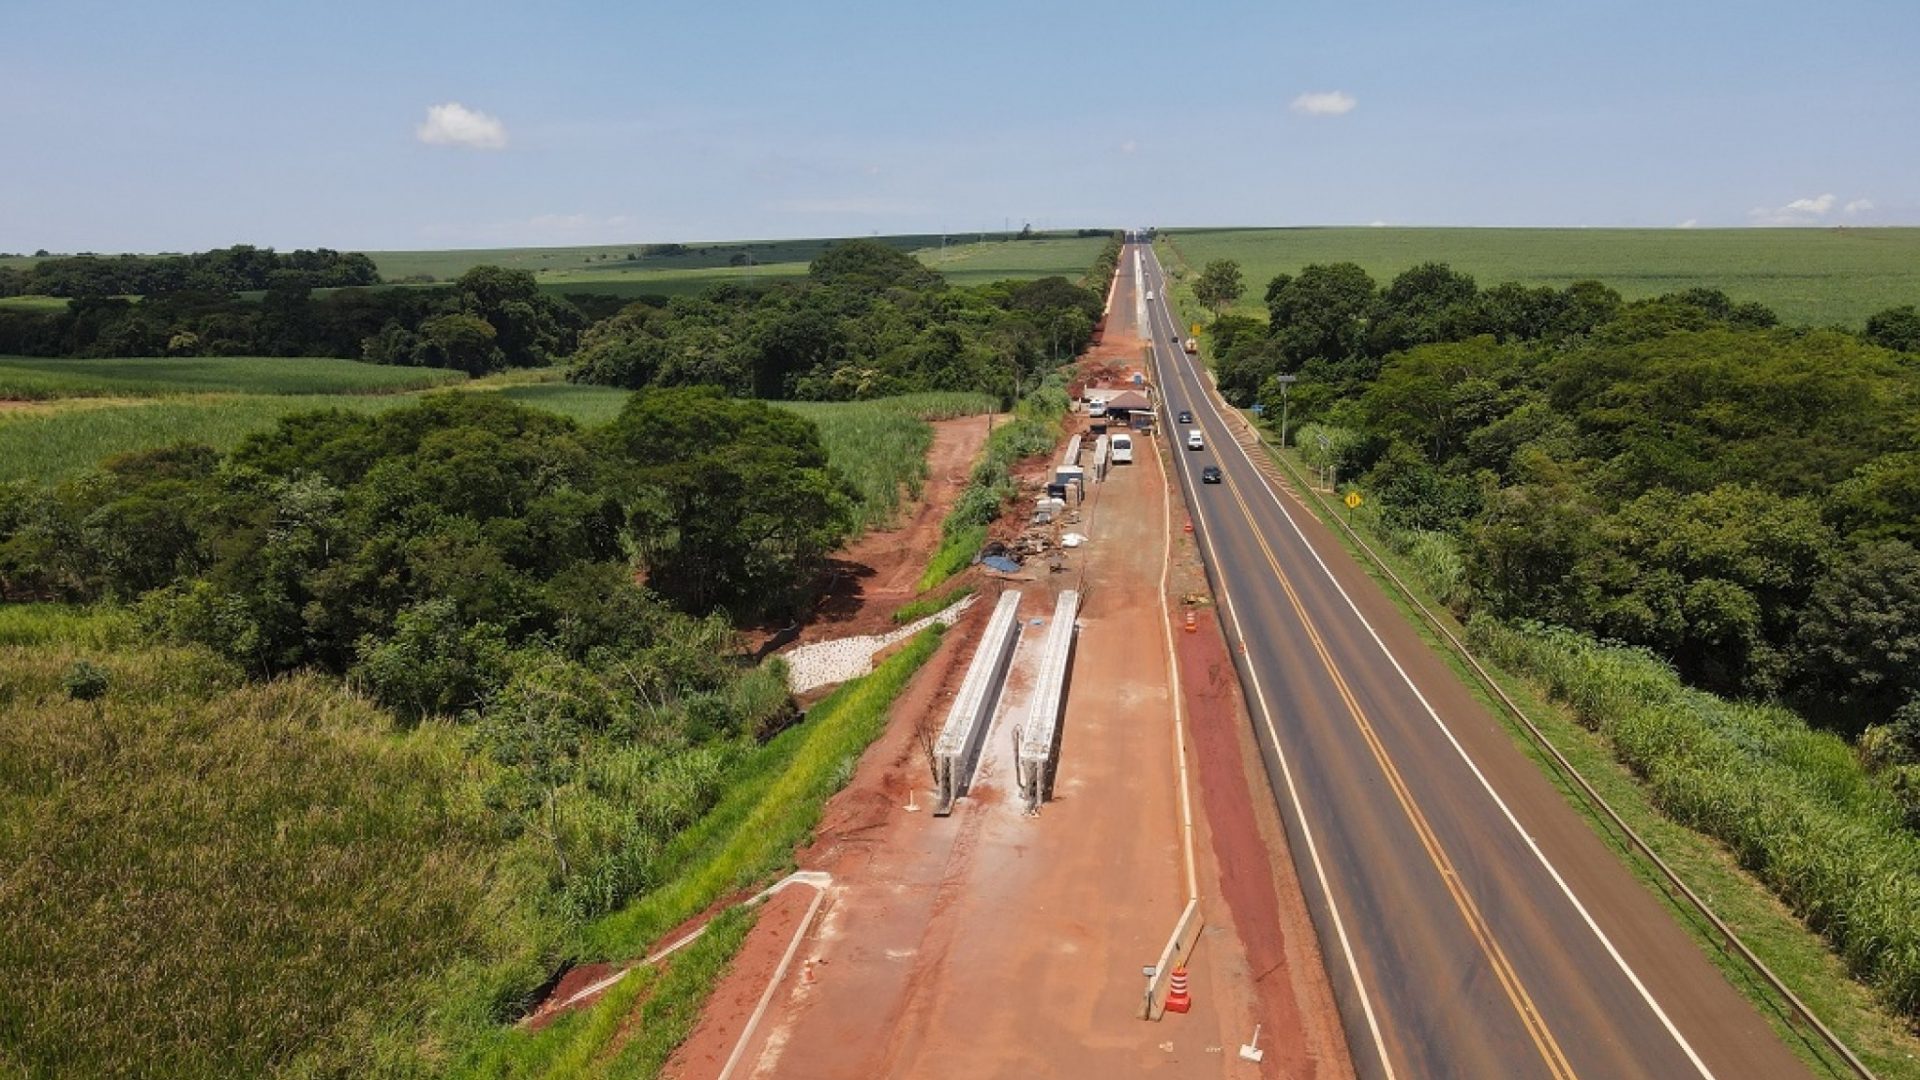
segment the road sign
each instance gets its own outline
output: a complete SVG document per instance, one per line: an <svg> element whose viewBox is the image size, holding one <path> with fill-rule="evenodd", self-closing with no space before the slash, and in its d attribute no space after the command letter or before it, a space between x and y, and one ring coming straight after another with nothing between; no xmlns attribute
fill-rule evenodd
<svg viewBox="0 0 1920 1080"><path fill-rule="evenodd" d="M1197 337L1201 332L1202 328L1200 324L1196 323L1191 324L1190 331L1191 336Z"/></svg>
<svg viewBox="0 0 1920 1080"><path fill-rule="evenodd" d="M1362 505L1363 501L1361 494L1357 491L1350 491L1346 496L1344 502L1349 509L1354 509Z"/></svg>

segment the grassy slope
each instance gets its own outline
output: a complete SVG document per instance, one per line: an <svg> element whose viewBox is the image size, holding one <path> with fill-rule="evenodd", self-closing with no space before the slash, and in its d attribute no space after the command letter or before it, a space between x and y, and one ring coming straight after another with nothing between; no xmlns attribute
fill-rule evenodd
<svg viewBox="0 0 1920 1080"><path fill-rule="evenodd" d="M1735 229L1721 230L1310 228L1175 231L1167 235L1179 256L1196 270L1211 259L1237 259L1248 290L1238 307L1249 314L1262 314L1265 285L1277 272L1295 273L1306 264L1352 260L1383 284L1403 270L1423 261L1442 261L1473 275L1484 286L1511 280L1559 287L1584 278L1598 279L1631 298L1700 286L1721 288L1737 301L1757 300L1775 309L1784 322L1859 327L1871 313L1899 304L1920 303L1920 229Z"/></svg>
<svg viewBox="0 0 1920 1080"><path fill-rule="evenodd" d="M868 676L846 684L811 709L806 722L774 738L736 773L727 795L700 823L677 838L662 857L665 883L629 907L602 920L589 935L596 951L609 958L633 958L659 942L661 936L731 893L751 888L791 864L793 850L811 834L825 801L849 779L861 753L884 728L889 707L912 676L939 645L942 628L934 627L916 636ZM650 1075L665 1053L630 1051L617 1045L623 1024L641 994L640 986L623 985L622 992L611 993L591 1008L565 1017L536 1035L497 1030L456 1073L474 1077L595 1076ZM712 978L689 981L683 993L703 998L713 982ZM656 989L648 999L647 1009L667 1009ZM710 958L694 961L709 975L721 969Z"/></svg>
<svg viewBox="0 0 1920 1080"><path fill-rule="evenodd" d="M286 395L388 393L462 383L468 378L461 372L439 369L400 367L329 358L215 357L56 359L0 356L0 399L29 400L98 396L158 396L218 392Z"/></svg>
<svg viewBox="0 0 1920 1080"><path fill-rule="evenodd" d="M122 645L108 652L56 638L98 639L77 613L54 611L36 645L0 647L0 713L31 721L0 724L0 865L33 870L0 879L0 1074L98 1076L366 1075L394 1065L434 1068L417 1030L449 978L474 995L486 986L537 980L547 930L528 901L544 884L537 860L518 858L482 809L461 733L441 725L398 731L386 715L329 679L303 675L249 686L203 652ZM70 701L61 674L81 656L106 668L113 683L97 704ZM38 612L6 609L14 640Z"/></svg>

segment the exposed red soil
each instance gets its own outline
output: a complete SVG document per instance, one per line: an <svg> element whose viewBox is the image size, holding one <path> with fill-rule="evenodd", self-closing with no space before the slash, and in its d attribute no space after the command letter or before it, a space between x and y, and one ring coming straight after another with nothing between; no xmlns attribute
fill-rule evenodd
<svg viewBox="0 0 1920 1080"><path fill-rule="evenodd" d="M1264 1044L1263 1077L1351 1077L1353 1069L1309 913L1294 879L1284 830L1269 794L1227 643L1211 609L1198 612L1197 632L1177 634L1176 643L1193 752L1219 889L1243 947L1265 1032L1289 1035Z"/></svg>
<svg viewBox="0 0 1920 1080"><path fill-rule="evenodd" d="M988 434L989 416L975 416L932 422L934 437L928 456L928 474L920 499L903 505L902 519L888 528L868 530L829 560L822 592L794 634L791 629L774 626L751 629L742 635L749 646L758 649L778 636L779 647L893 630L892 612L914 596L914 589L930 555L938 548L945 516L963 489Z"/></svg>
<svg viewBox="0 0 1920 1080"><path fill-rule="evenodd" d="M733 1051L739 1029L757 1006L766 984L773 978L817 892L813 887L795 883L769 898L760 908L753 927L706 1004L702 1022L667 1061L661 1075L673 1078L685 1074L717 1076ZM729 1023L707 1023L704 1016L735 1018ZM796 968L807 958L804 946L795 959Z"/></svg>
<svg viewBox="0 0 1920 1080"><path fill-rule="evenodd" d="M911 791L926 808L931 782L922 733L937 728L964 673L996 588L964 619L896 704L889 729L862 757L850 786L829 801L815 842L798 854L801 865L831 871L836 881L801 952L825 960L812 987L790 972L748 1046L749 1067L735 1075L824 1077L1025 1075L1100 1078L1141 1073L1223 1076L1342 1075L1348 1072L1339 1026L1316 956L1310 925L1292 877L1270 798L1253 786L1259 765L1238 709L1237 687L1218 635L1179 635L1187 702L1197 712L1187 754L1195 773L1196 859L1207 925L1193 956L1194 1010L1152 1025L1137 1020L1141 964L1155 960L1184 902L1176 764L1158 590L1165 534L1164 471L1143 458L1094 489L1080 527L1094 542L1065 555L1065 574L1031 563L1019 572L1023 618L1050 615L1056 589L1074 587L1082 592L1081 634L1067 702L1055 796L1038 819L1023 818L1012 794L1008 717L1020 709L1025 676L1015 673L971 791L948 820L904 812ZM709 1049L670 1075L716 1076L767 981L740 966L717 995L694 1037ZM1129 282L1116 291L1115 339L1096 352L1118 372L1138 365ZM1235 1055L1258 1022L1268 1063L1258 1068ZM1272 837L1256 814L1258 793L1272 821ZM1036 482L1049 463L1039 458L1023 470ZM1020 531L1025 515L1012 516L996 536Z"/></svg>

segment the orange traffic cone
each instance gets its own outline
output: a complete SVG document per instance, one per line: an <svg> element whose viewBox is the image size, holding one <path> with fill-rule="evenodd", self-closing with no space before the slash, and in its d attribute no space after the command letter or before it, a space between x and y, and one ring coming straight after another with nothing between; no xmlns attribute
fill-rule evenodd
<svg viewBox="0 0 1920 1080"><path fill-rule="evenodd" d="M1184 524L1184 532L1190 535L1193 531L1193 526L1190 521Z"/></svg>
<svg viewBox="0 0 1920 1080"><path fill-rule="evenodd" d="M816 977L813 969L814 963L810 958L803 963L803 969L800 981L802 985L812 985L816 983Z"/></svg>
<svg viewBox="0 0 1920 1080"><path fill-rule="evenodd" d="M1189 633L1197 633L1197 628L1196 618L1194 613L1188 612L1185 617L1185 631Z"/></svg>
<svg viewBox="0 0 1920 1080"><path fill-rule="evenodd" d="M1170 980L1168 994L1164 1004L1164 1011L1169 1012L1187 1013L1192 1005L1188 990L1186 968L1177 966L1173 971Z"/></svg>

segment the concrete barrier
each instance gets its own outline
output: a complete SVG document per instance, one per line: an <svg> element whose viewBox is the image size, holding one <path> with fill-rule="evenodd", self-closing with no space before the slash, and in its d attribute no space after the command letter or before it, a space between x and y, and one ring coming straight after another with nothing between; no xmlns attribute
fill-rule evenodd
<svg viewBox="0 0 1920 1080"><path fill-rule="evenodd" d="M1061 592L1043 645L1038 671L1025 722L1020 734L1017 764L1019 789L1029 812L1037 811L1039 804L1051 797L1060 735L1059 723L1075 637L1079 595L1074 589Z"/></svg>
<svg viewBox="0 0 1920 1080"><path fill-rule="evenodd" d="M1141 1019L1158 1020L1163 1016L1169 980L1174 968L1187 965L1204 924L1204 918L1197 897L1188 901L1156 966L1154 975L1149 982L1141 1014Z"/></svg>
<svg viewBox="0 0 1920 1080"><path fill-rule="evenodd" d="M1017 591L1002 592L934 747L934 767L937 792L934 814L941 817L950 814L953 802L968 789L990 721L1002 690L1020 627L1017 612L1021 594Z"/></svg>

